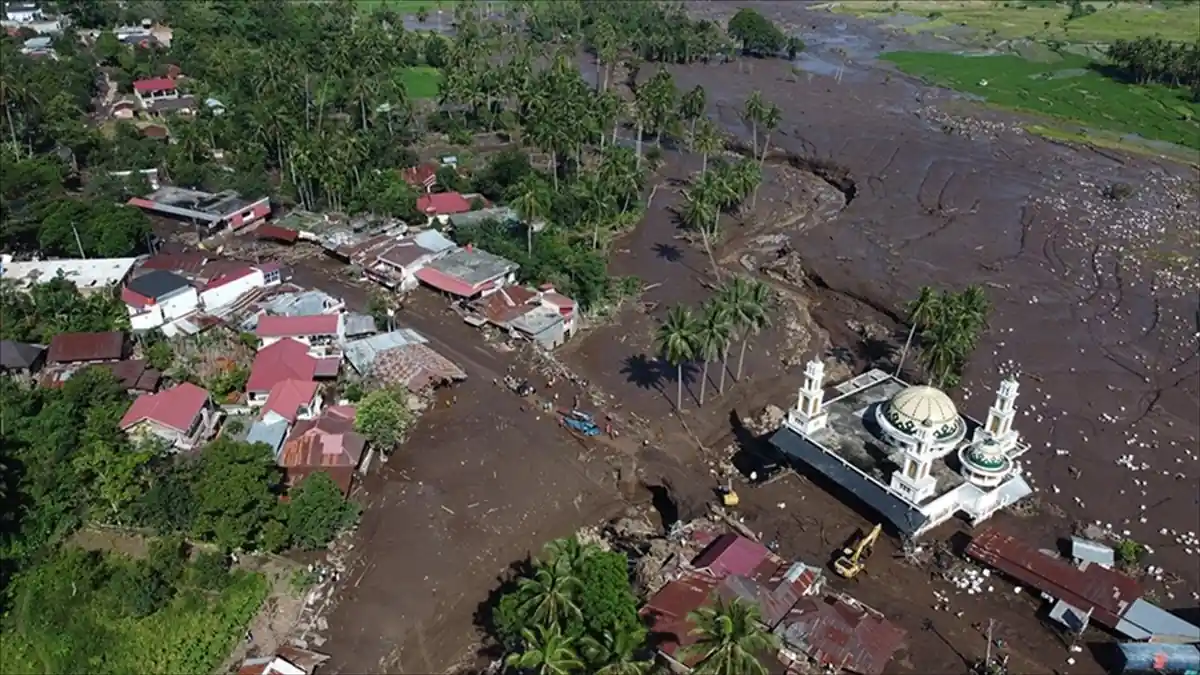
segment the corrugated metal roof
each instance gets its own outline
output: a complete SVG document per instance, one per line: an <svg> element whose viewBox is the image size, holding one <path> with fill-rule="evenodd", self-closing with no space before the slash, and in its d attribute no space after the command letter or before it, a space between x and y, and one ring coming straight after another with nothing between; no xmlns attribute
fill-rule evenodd
<svg viewBox="0 0 1200 675"><path fill-rule="evenodd" d="M454 242L446 237L440 232L436 230L425 230L412 236L417 245L432 252L437 253L447 250L456 248L457 246Z"/></svg>
<svg viewBox="0 0 1200 675"><path fill-rule="evenodd" d="M718 578L733 575L750 576L766 560L771 556L769 549L759 543L732 533L727 533L721 535L692 561L693 567L707 572Z"/></svg>
<svg viewBox="0 0 1200 675"><path fill-rule="evenodd" d="M785 643L807 654L821 663L863 675L880 675L894 655L904 644L906 632L892 624L883 615L847 598L836 596L802 599L774 631Z"/></svg>
<svg viewBox="0 0 1200 675"><path fill-rule="evenodd" d="M691 574L669 582L653 596L649 600L640 612L647 624L648 629L657 636L659 649L669 655L674 655L680 648L693 644L698 637L691 633L695 626L687 619L688 614L703 606L713 594L717 581L699 574Z"/></svg>
<svg viewBox="0 0 1200 675"><path fill-rule="evenodd" d="M51 340L47 356L48 363L69 363L73 362L118 360L125 354L126 342L124 333L117 331L105 332L65 333L55 335Z"/></svg>
<svg viewBox="0 0 1200 675"><path fill-rule="evenodd" d="M246 443L252 444L257 443L263 443L270 447L273 454L278 457L289 429L287 421L279 418L272 422L260 420L252 424L246 437Z"/></svg>
<svg viewBox="0 0 1200 675"><path fill-rule="evenodd" d="M367 374L378 357L383 352L410 344L423 344L429 341L424 336L412 329L403 328L389 332L346 342L343 347L343 352L346 359L361 376Z"/></svg>
<svg viewBox="0 0 1200 675"><path fill-rule="evenodd" d="M1143 592L1133 579L1097 564L1088 564L1081 569L1042 553L1032 546L1012 536L991 528L974 537L965 551L968 555L1054 597L1085 611L1091 609L1093 619L1110 628L1115 628L1119 618Z"/></svg>
<svg viewBox="0 0 1200 675"><path fill-rule="evenodd" d="M770 439L771 444L790 459L819 472L835 483L845 488L886 519L902 534L911 536L928 522L928 517L845 465L790 429L784 427L775 432Z"/></svg>
<svg viewBox="0 0 1200 675"><path fill-rule="evenodd" d="M1177 642L1200 642L1200 628L1164 609L1144 599L1140 598L1133 602L1114 628L1129 638L1137 640L1157 640Z"/></svg>
<svg viewBox="0 0 1200 675"><path fill-rule="evenodd" d="M377 326L374 317L368 315L356 313L346 313L344 316L344 333L348 336L359 336L377 333Z"/></svg>

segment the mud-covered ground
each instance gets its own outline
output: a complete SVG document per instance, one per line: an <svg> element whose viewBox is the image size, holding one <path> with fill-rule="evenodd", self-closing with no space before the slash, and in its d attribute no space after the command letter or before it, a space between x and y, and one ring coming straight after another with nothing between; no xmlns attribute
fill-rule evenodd
<svg viewBox="0 0 1200 675"><path fill-rule="evenodd" d="M710 115L745 143L751 136L738 111L756 88L784 111L772 147L843 167L850 179L834 185L773 156L756 209L726 222L727 241L715 252L724 272L763 277L780 293L771 328L751 342L740 382L713 364L701 409L699 368L685 375L683 425L673 413L675 375L656 361L651 337L659 319L672 304L700 305L716 282L704 251L681 237L669 208L699 161L670 151L646 222L615 245L613 272L638 275L648 286L641 303L577 339L559 354L563 362L591 384L598 411L611 411L630 423L620 443L583 443L490 382L516 363L520 373L535 373L515 355L498 351L427 295L399 315L467 369L472 379L445 394L400 453L366 484L368 506L341 598L329 621L330 672L438 672L475 653L475 614L506 567L551 538L595 522L645 494L621 489L615 476L634 467L648 483L670 482L684 501L698 502L714 484L709 466L736 439L731 419L752 415L766 404L791 406L802 360L816 353L841 364L842 375L890 357L886 343L903 341L899 310L921 285L954 288L981 283L996 309L956 398L967 413L982 418L1001 373L1021 372L1019 429L1034 446L1026 461L1042 504L1038 517L1000 520L1048 548L1077 521L1098 522L1152 547L1148 562L1183 578L1179 584L1146 583L1167 607L1195 606L1200 583L1199 551L1177 543L1175 532L1200 531L1197 480L1200 374L1197 352L1196 175L1176 166L1059 145L1023 133L1009 115L975 109L950 94L922 86L871 62L882 47L936 47L934 38L884 32L856 19L806 11L799 3L758 3L764 12L795 27L810 47L798 68L770 60L672 68L680 90L702 83L709 95ZM849 591L885 611L910 632L909 653L890 667L893 672L954 672L983 646L970 624L997 618L1023 672L1097 672L1089 651L1073 655L1039 622L1034 601L1007 593L956 599L950 612L934 612L932 590L950 587L879 553L869 577ZM782 552L815 560L869 521L814 485L794 477L743 496L748 523L780 540ZM324 265L297 263L298 272L317 285L330 283ZM760 271L786 242L792 251L770 276ZM1116 201L1100 194L1115 183L1132 185L1133 195ZM695 3L699 12L733 11L734 3ZM343 294L359 305L366 295L347 286Z"/></svg>

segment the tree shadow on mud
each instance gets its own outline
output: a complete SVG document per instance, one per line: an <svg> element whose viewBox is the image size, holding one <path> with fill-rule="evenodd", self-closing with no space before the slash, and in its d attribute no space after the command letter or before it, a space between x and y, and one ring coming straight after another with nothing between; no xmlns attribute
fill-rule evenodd
<svg viewBox="0 0 1200 675"><path fill-rule="evenodd" d="M505 595L516 590L520 579L532 575L533 571L532 555L528 555L524 558L513 562L497 578L497 584L484 601L478 605L473 617L473 624L488 637L474 654L478 657L486 659L490 662L503 658L506 651L505 646L500 641L493 619L494 612ZM484 673L484 669L471 669L470 673Z"/></svg>
<svg viewBox="0 0 1200 675"><path fill-rule="evenodd" d="M655 243L652 248L657 258L670 263L680 262L683 258L683 252L679 247L672 244Z"/></svg>
<svg viewBox="0 0 1200 675"><path fill-rule="evenodd" d="M627 381L642 389L650 389L663 390L662 384L666 374L663 368L663 364L656 358L641 354L627 356L620 372L625 375Z"/></svg>

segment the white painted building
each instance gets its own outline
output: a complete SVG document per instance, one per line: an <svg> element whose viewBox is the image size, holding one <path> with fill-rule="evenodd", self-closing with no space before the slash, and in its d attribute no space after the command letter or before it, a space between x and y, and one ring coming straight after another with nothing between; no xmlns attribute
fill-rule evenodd
<svg viewBox="0 0 1200 675"><path fill-rule="evenodd" d="M131 279L121 292L121 298L125 303L129 314L131 327L135 331L152 330L197 311L200 303L198 292L189 280L173 273L161 270L156 270Z"/></svg>
<svg viewBox="0 0 1200 675"><path fill-rule="evenodd" d="M1017 459L1029 449L1012 427L1019 384L1012 378L1001 381L984 425L959 414L952 400L940 390L926 386L912 386L879 370L872 370L834 388L838 395L828 402L824 401L822 362L809 361L797 403L770 441L787 457L818 472L856 495L907 536L917 537L962 512L973 526L1032 493Z"/></svg>
<svg viewBox="0 0 1200 675"><path fill-rule="evenodd" d="M281 282L281 273L278 265L269 264L255 267L249 267L215 278L203 287L200 293L200 301L205 310L210 313L232 305L252 292L264 288L277 285Z"/></svg>
<svg viewBox="0 0 1200 675"><path fill-rule="evenodd" d="M138 259L134 258L36 260L28 261L14 261L11 255L5 254L0 259L0 279L10 282L20 289L27 290L36 284L48 282L60 275L74 283L81 294L87 295L95 292L109 290L125 281L131 273Z"/></svg>

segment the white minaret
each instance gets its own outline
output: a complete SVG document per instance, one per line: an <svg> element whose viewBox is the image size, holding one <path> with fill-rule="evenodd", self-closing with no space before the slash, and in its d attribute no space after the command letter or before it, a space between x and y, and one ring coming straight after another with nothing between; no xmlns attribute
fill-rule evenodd
<svg viewBox="0 0 1200 675"><path fill-rule="evenodd" d="M798 392L798 399L796 407L789 412L787 421L794 429L806 435L811 434L824 428L827 422L827 412L822 409L823 401L823 389L824 367L821 361L813 359L806 364L804 381Z"/></svg>
<svg viewBox="0 0 1200 675"><path fill-rule="evenodd" d="M996 392L995 401L989 409L985 425L976 430L972 440L977 442L988 439L994 440L1002 452L1007 452L1016 444L1018 435L1013 429L1013 422L1015 415L1015 401L1018 395L1019 384L1015 378L1011 377L1002 380Z"/></svg>
<svg viewBox="0 0 1200 675"><path fill-rule="evenodd" d="M934 429L931 423L926 422L915 429L916 444L914 448L902 450L901 470L893 473L891 477L891 487L904 495L913 502L919 503L933 495L936 489L936 479L930 473L931 465L934 460Z"/></svg>

